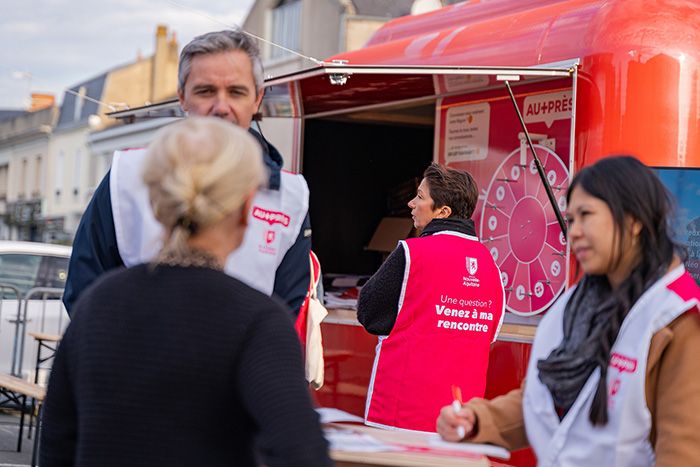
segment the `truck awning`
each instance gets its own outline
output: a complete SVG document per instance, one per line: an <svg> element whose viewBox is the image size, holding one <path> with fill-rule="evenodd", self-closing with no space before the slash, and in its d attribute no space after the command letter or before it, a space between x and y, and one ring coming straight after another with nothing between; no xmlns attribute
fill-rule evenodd
<svg viewBox="0 0 700 467"><path fill-rule="evenodd" d="M549 65L530 67L421 66L349 65L338 63L327 63L320 66L272 78L266 81L266 93L260 110L265 117L291 117L312 118L365 110L391 104L400 104L483 91L490 89L506 91L502 80L508 80L514 87L520 82L528 82L569 79L575 75L578 60L572 60Z"/></svg>
<svg viewBox="0 0 700 467"><path fill-rule="evenodd" d="M552 206L557 206L553 192L546 179L543 167L539 161L525 122L517 105L513 89L520 84L551 82L554 87L565 84L575 93L578 61L573 60L549 65L530 67L417 66L355 65L351 66L341 63L331 63L271 79L266 82L266 93L261 107L262 117L287 117L307 119L331 116L401 105L425 103L441 98L479 93L483 96L485 91L494 96L508 96L513 104L513 108L534 158L538 174L546 188L548 199ZM554 209L562 233L567 231L561 211ZM575 99L570 114L575 117Z"/></svg>

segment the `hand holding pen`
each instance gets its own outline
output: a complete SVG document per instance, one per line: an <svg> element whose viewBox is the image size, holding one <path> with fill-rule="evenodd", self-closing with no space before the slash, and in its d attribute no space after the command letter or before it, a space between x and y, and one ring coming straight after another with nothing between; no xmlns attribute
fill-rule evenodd
<svg viewBox="0 0 700 467"><path fill-rule="evenodd" d="M463 405L461 394L461 389L456 386L452 386L453 399L453 403L442 408L436 424L437 431L444 440L458 442L473 435L476 418L474 411L469 407Z"/></svg>

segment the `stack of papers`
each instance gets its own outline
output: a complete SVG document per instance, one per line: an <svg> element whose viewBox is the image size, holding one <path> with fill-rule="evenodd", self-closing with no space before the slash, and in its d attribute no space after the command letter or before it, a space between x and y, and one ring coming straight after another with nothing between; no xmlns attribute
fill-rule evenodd
<svg viewBox="0 0 700 467"><path fill-rule="evenodd" d="M397 451L429 453L438 455L453 456L476 455L484 455L504 459L510 459L510 452L501 447L488 444L458 443L444 441L438 434L430 433L409 432L400 430L384 430L354 425L334 425L324 427L324 435L329 442L331 450L350 452L393 452ZM363 418L335 408L317 408L321 423L325 425L331 423L364 423Z"/></svg>
<svg viewBox="0 0 700 467"><path fill-rule="evenodd" d="M325 293L324 296L324 303L326 307L332 308L357 309L357 299L361 288L371 276L363 275L358 275L338 274L328 273L323 276Z"/></svg>
<svg viewBox="0 0 700 467"><path fill-rule="evenodd" d="M324 303L327 308L338 308L357 309L357 298L348 297L344 292L326 292L324 296Z"/></svg>
<svg viewBox="0 0 700 467"><path fill-rule="evenodd" d="M499 446L487 444L465 443L458 443L445 441L437 434L428 435L428 445L436 450L455 451L483 454L489 456L504 459L509 459L510 455L509 451Z"/></svg>
<svg viewBox="0 0 700 467"><path fill-rule="evenodd" d="M369 435L349 430L326 427L324 430L324 434L329 443L331 450L336 450L350 452L377 452L400 451L405 449L383 442Z"/></svg>
<svg viewBox="0 0 700 467"><path fill-rule="evenodd" d="M336 423L352 422L357 423L364 423L364 419L360 417L336 408L320 407L315 409L319 415L321 424Z"/></svg>

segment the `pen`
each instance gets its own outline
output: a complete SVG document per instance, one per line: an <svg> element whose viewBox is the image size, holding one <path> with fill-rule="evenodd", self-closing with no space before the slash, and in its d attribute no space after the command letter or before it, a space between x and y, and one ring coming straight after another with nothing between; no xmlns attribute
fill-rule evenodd
<svg viewBox="0 0 700 467"><path fill-rule="evenodd" d="M461 388L456 385L452 385L452 395L453 397L452 408L457 416L461 409L463 404ZM456 430L458 435L461 441L466 436L465 429L463 426L459 425Z"/></svg>

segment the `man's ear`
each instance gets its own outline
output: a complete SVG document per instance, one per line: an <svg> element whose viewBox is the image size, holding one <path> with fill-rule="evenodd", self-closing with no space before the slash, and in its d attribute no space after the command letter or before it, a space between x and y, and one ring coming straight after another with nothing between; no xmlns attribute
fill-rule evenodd
<svg viewBox="0 0 700 467"><path fill-rule="evenodd" d="M183 111L187 112L189 110L186 108L185 101L184 90L180 89L178 89L177 93L180 105Z"/></svg>
<svg viewBox="0 0 700 467"><path fill-rule="evenodd" d="M255 108L256 112L259 112L260 106L264 96L265 89L261 87L258 91L255 103Z"/></svg>

